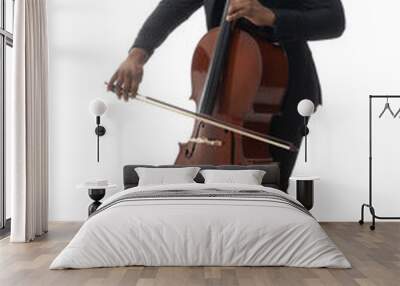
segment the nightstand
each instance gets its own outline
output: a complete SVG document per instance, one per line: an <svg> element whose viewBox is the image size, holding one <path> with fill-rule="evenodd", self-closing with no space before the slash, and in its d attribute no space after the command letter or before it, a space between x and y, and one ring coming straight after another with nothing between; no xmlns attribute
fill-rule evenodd
<svg viewBox="0 0 400 286"><path fill-rule="evenodd" d="M311 210L313 208L314 202L314 182L320 179L319 177L313 176L294 176L289 179L296 182L296 199L304 205L304 206L307 210Z"/></svg>
<svg viewBox="0 0 400 286"><path fill-rule="evenodd" d="M107 190L116 188L117 186L114 184L110 184L106 186L99 186L82 184L77 186L78 189L84 189L88 190L88 194L90 198L94 201L88 208L88 216L89 216L94 212L97 210L97 209L101 204L100 200L104 198L105 195Z"/></svg>

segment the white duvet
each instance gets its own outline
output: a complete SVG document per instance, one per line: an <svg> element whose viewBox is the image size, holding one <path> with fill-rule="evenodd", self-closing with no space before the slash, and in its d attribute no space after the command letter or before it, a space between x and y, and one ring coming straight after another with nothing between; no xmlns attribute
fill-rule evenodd
<svg viewBox="0 0 400 286"><path fill-rule="evenodd" d="M279 266L349 268L350 264L313 217L289 205L255 199L209 198L186 198L182 200L176 199L154 199L122 202L110 207L88 219L68 245L51 264L50 269L108 267L135 265L154 266ZM106 200L103 205L131 192L174 190L202 190L206 188L215 188L227 190L262 190L290 197L280 191L260 186L220 184L184 184L133 188L120 192Z"/></svg>

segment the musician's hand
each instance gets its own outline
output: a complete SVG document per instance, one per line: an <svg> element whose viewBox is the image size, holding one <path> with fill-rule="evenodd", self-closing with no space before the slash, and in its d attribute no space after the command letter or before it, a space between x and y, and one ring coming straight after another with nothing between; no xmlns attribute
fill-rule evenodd
<svg viewBox="0 0 400 286"><path fill-rule="evenodd" d="M106 89L111 92L113 86L115 86L115 92L120 100L122 98L126 101L128 101L129 97L134 97L137 93L138 89L143 77L143 67L146 62L148 58L147 52L141 49L134 48L130 53L126 59L122 62L118 69L111 78Z"/></svg>
<svg viewBox="0 0 400 286"><path fill-rule="evenodd" d="M257 0L232 0L228 12L227 21L232 21L236 20L240 18L246 18L254 24L258 26L273 26L275 21L276 16L273 11L264 6Z"/></svg>

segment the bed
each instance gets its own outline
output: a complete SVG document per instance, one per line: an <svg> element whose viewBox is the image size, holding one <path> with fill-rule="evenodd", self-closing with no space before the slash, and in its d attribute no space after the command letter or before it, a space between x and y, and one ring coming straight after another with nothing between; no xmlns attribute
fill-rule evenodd
<svg viewBox="0 0 400 286"><path fill-rule="evenodd" d="M87 220L73 239L51 264L49 269L62 269L130 266L138 265L143 266L270 266L350 268L350 264L343 254L330 239L311 214L297 201L279 189L279 166L274 164L255 166L198 166L202 169L257 170L265 171L260 185L205 183L201 174L196 175L194 183L138 186L139 177L136 171L138 167L157 168L163 167L174 168L176 166L146 166L130 165L124 167L124 190L106 199L97 211Z"/></svg>

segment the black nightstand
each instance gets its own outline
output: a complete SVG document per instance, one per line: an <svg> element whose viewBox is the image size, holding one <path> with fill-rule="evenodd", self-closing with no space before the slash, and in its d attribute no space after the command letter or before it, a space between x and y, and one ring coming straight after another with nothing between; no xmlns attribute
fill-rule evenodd
<svg viewBox="0 0 400 286"><path fill-rule="evenodd" d="M83 184L76 187L79 189L84 189L88 190L88 194L90 198L94 201L93 203L89 205L88 210L88 215L89 217L92 213L96 211L98 207L102 204L99 200L103 199L105 195L107 190L116 188L116 185L110 184L112 185L102 186L91 186Z"/></svg>
<svg viewBox="0 0 400 286"><path fill-rule="evenodd" d="M314 183L315 181L320 179L319 177L307 176L298 176L294 177L291 177L290 180L296 182L296 199L303 204L303 205L307 210L311 210L313 208L314 202Z"/></svg>

